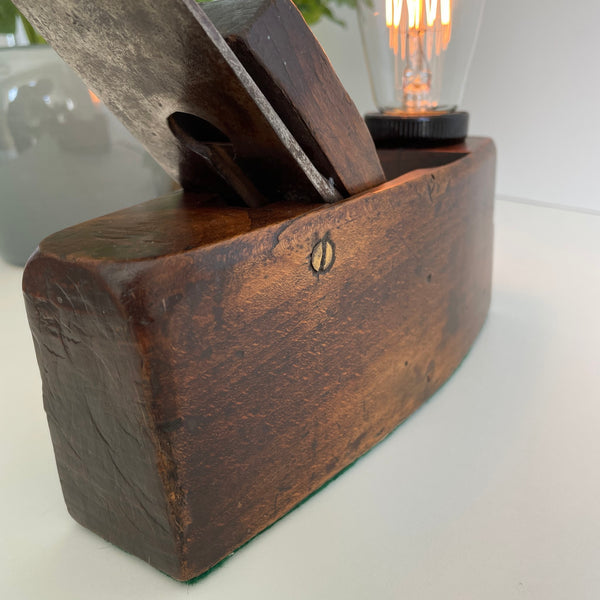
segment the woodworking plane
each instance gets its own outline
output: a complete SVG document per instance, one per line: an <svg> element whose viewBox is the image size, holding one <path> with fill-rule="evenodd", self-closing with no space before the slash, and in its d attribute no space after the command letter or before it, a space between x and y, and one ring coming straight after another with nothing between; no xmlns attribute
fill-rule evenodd
<svg viewBox="0 0 600 600"><path fill-rule="evenodd" d="M446 381L466 355L484 322L490 303L495 152L491 139L469 138L449 146L425 148L375 147L367 127L300 13L289 0L221 0L200 6L192 0L16 0L27 18L182 187L180 191L64 230L44 239L24 270L23 289L43 385L43 397L64 498L74 520L178 580L189 580L207 571L303 501L390 433Z"/></svg>

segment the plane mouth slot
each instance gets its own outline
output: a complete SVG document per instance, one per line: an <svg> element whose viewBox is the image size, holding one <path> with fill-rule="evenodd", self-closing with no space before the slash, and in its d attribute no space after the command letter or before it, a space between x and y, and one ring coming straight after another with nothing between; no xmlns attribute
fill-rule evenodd
<svg viewBox="0 0 600 600"><path fill-rule="evenodd" d="M196 155L198 160L220 180L217 188L212 183L212 191L219 192L225 197L230 204L237 204L241 202L250 207L257 207L268 203L268 199L245 172L243 166L236 162L235 149L230 139L218 128L205 119L192 114L181 112L174 112L167 119L168 127L184 149ZM185 173L180 178L186 180Z"/></svg>
<svg viewBox="0 0 600 600"><path fill-rule="evenodd" d="M178 112L173 112L167 119L168 124L170 129L176 138L186 147L193 147L196 143L207 144L231 144L231 140L219 129L208 121L190 113Z"/></svg>

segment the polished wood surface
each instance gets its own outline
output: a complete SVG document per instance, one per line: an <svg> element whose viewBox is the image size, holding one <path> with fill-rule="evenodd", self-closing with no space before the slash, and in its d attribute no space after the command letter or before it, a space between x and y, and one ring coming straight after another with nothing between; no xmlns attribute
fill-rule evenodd
<svg viewBox="0 0 600 600"><path fill-rule="evenodd" d="M280 203L264 209L221 207L210 197L175 194L65 230L43 241L24 274L24 294L44 386L44 399L65 500L75 520L176 578L186 580L202 573L285 514L382 439L438 389L462 361L485 320L490 301L495 151L490 140L473 139L447 152L461 155L451 164L411 172L362 194L332 205Z"/></svg>

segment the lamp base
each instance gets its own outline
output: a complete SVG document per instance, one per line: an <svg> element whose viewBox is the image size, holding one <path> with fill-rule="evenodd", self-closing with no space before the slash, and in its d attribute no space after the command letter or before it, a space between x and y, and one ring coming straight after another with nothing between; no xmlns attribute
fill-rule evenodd
<svg viewBox="0 0 600 600"><path fill-rule="evenodd" d="M454 144L462 141L467 137L469 114L463 111L454 111L450 112L428 113L411 115L401 114L370 113L365 116L367 126L377 147L382 148L415 147L429 147Z"/></svg>
<svg viewBox="0 0 600 600"><path fill-rule="evenodd" d="M472 138L460 145L439 151L380 151L389 182L335 204L302 204L283 201L256 208L226 206L209 195L177 193L84 223L46 238L27 265L23 281L26 305L43 381L44 400L63 492L70 513L78 522L177 579L188 580L202 574L296 506L374 446L429 398L461 363L486 319L491 293L495 151L492 140ZM402 175L404 154L412 154L413 171Z"/></svg>

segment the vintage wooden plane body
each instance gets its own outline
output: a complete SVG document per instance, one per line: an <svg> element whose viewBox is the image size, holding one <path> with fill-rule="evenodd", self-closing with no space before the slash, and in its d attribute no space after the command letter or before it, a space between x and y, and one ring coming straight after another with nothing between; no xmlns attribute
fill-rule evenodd
<svg viewBox="0 0 600 600"><path fill-rule="evenodd" d="M43 384L44 400L64 496L71 515L83 525L177 579L188 580L206 571L302 501L386 436L445 382L466 355L486 318L491 292L495 150L491 140L472 138L452 147L416 150L380 149L385 178L371 143L340 145L337 158L334 134L343 122L324 133L310 111L310 98L290 104L283 93L288 84L266 54L250 52L249 69L254 69L281 114L295 113L283 123L203 16L184 29L199 31L217 47L216 59L236 74L232 85L261 137L257 155L249 147L247 134L214 117L215 102L196 105L203 121L216 120L229 139L204 139L185 130L187 121L167 122L181 107L181 97L155 115L145 100L127 99L126 85L113 105L128 118L138 110L153 117L160 137L175 135L163 149L143 120L134 124L172 173L178 163L188 189L64 230L44 240L26 267L23 288ZM93 30L77 27L77 11L91 3L75 0L54 0L50 3L70 16L82 40ZM52 10L23 0L43 33L52 35ZM235 25L230 43L248 54L255 30L246 35ZM198 10L191 0L176 0L175 21ZM58 46L79 52L64 30L56 38ZM364 139L363 125L355 119L351 139ZM110 72L99 68L96 83L110 85ZM193 115L194 103L186 90L184 109ZM140 0L151 19L156 2ZM90 9L101 26L105 8ZM357 158L363 173L356 179L351 162ZM260 1L279 10L283 0ZM303 141L300 150L285 124ZM241 104L229 105L226 114L235 115ZM271 167L276 185L264 182ZM215 185L215 177L230 186L226 191ZM232 193L251 206L230 202Z"/></svg>

